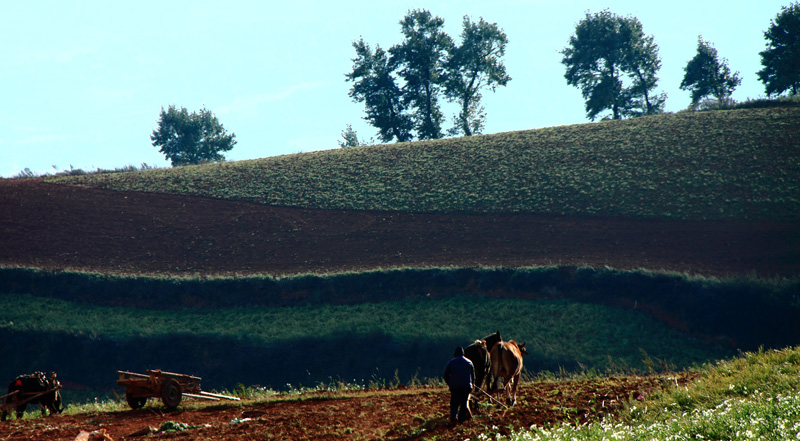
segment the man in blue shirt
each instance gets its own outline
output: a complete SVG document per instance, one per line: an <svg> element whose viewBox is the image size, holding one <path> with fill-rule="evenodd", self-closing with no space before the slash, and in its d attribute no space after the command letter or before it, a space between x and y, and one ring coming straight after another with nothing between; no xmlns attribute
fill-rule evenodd
<svg viewBox="0 0 800 441"><path fill-rule="evenodd" d="M474 367L471 361L464 357L464 352L461 347L457 347L455 351L454 356L446 365L444 373L444 379L451 391L450 410L450 423L456 422L456 416L460 424L472 417L469 407L469 397L472 390L475 378L475 374Z"/></svg>

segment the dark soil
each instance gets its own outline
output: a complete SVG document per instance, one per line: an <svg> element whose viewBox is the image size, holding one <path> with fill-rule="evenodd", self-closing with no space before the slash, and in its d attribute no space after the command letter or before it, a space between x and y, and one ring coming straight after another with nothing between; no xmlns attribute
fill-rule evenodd
<svg viewBox="0 0 800 441"><path fill-rule="evenodd" d="M41 179L0 179L0 265L129 273L230 274L288 274L349 271L392 267L580 265L626 269L642 268L718 276L756 274L764 277L800 275L800 222L684 221L678 220L555 216L535 214L449 214L303 209L261 205L189 196L112 191L44 183Z"/></svg>
<svg viewBox="0 0 800 441"><path fill-rule="evenodd" d="M461 425L449 424L449 393L443 388L404 388L333 396L329 393L318 393L291 400L278 399L242 406L218 405L168 411L158 402L153 400L142 410L71 416L58 416L0 423L0 439L8 440L57 441L72 441L82 431L105 429L114 440L151 439L152 435L132 435L149 427L158 428L168 420L195 426L183 432L157 434L158 439L209 440L225 441L266 439L305 440L420 440L424 439L461 440L472 438L480 434L502 433L509 434L509 427L517 429L563 422L580 423L620 411L625 403L637 400L662 387L674 387L689 380L687 374L673 377L628 377L556 382L548 381L525 383L519 388L516 406L507 409L482 395L477 403L472 404L474 418ZM504 396L499 392L495 397L504 402Z"/></svg>

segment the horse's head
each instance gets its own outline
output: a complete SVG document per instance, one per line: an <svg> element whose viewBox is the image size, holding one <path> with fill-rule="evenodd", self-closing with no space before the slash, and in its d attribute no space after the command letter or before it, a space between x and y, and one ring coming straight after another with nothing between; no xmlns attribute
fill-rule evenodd
<svg viewBox="0 0 800 441"><path fill-rule="evenodd" d="M526 342L524 342L519 345L518 345L520 352L522 355L526 355L529 354L525 347Z"/></svg>
<svg viewBox="0 0 800 441"><path fill-rule="evenodd" d="M482 339L485 341L485 342L487 350L491 351L495 344L503 340L502 339L499 331L496 331L495 333L488 335Z"/></svg>
<svg viewBox="0 0 800 441"><path fill-rule="evenodd" d="M486 341L484 340L475 340L474 345L486 349Z"/></svg>

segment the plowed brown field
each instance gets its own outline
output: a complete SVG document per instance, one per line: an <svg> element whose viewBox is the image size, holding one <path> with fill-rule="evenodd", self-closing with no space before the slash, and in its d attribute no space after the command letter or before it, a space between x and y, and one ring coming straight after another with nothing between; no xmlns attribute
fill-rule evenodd
<svg viewBox="0 0 800 441"><path fill-rule="evenodd" d="M181 432L157 434L157 439L218 440L232 441L277 439L286 440L418 440L426 439L461 440L472 438L482 433L509 433L509 428L519 429L535 425L542 426L563 421L580 423L619 411L626 401L639 399L660 387L674 387L689 380L686 375L669 378L645 377L629 377L557 382L548 381L525 383L519 388L517 405L507 409L482 396L473 406L474 419L461 425L453 425L448 422L449 393L443 388L403 388L332 396L328 393L318 393L291 400L280 399L243 406L212 406L191 410L166 411L159 403L152 403L141 410L73 416L58 416L0 423L0 440L73 441L80 432L103 429L115 440L147 439L141 433L151 427L157 429L166 421L189 424L189 429Z"/></svg>
<svg viewBox="0 0 800 441"><path fill-rule="evenodd" d="M268 273L274 275L400 267L575 265L629 269L642 268L710 275L758 274L765 276L800 275L800 223L723 221L717 222L591 217L566 217L532 214L446 214L298 209L186 196L111 191L44 183L41 179L0 180L0 264L129 273L238 274Z"/></svg>

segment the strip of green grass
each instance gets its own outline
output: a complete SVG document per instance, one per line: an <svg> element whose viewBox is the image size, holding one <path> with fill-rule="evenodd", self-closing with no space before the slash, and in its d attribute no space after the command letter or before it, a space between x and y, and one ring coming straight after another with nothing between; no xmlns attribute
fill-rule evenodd
<svg viewBox="0 0 800 441"><path fill-rule="evenodd" d="M461 212L532 212L562 214L618 215L694 219L763 219L798 220L800 210L800 108L771 108L705 112L693 112L471 137L332 150L244 161L116 174L98 174L52 179L56 182L96 186L109 189L189 194L278 205L321 208Z"/></svg>
<svg viewBox="0 0 800 441"><path fill-rule="evenodd" d="M560 300L525 300L457 298L442 300L414 300L341 306L327 305L288 308L256 307L203 310L158 311L124 308L102 307L24 295L0 295L0 327L19 332L69 333L103 339L157 338L186 335L244 341L257 345L273 345L308 339L331 339L343 335L388 335L398 344L404 345L419 341L448 341L465 346L473 340L499 329L505 338L526 341L528 350L536 357L562 361L572 369L578 364L602 370L615 363L643 369L641 350L676 367L684 367L723 356L726 351L698 341L632 311Z"/></svg>
<svg viewBox="0 0 800 441"><path fill-rule="evenodd" d="M280 307L368 303L415 299L443 299L457 297L521 299L562 298L578 302L634 309L692 335L726 342L745 350L754 350L760 346L779 347L797 343L800 333L800 324L796 319L800 305L796 296L800 283L798 279L765 280L752 278L717 279L641 270L633 271L571 267L398 269L358 273L310 274L278 278L267 276L230 277L196 277L132 276L79 272L0 267L0 293L33 295L104 306L122 306L130 308L179 310L204 308L261 307Z"/></svg>

